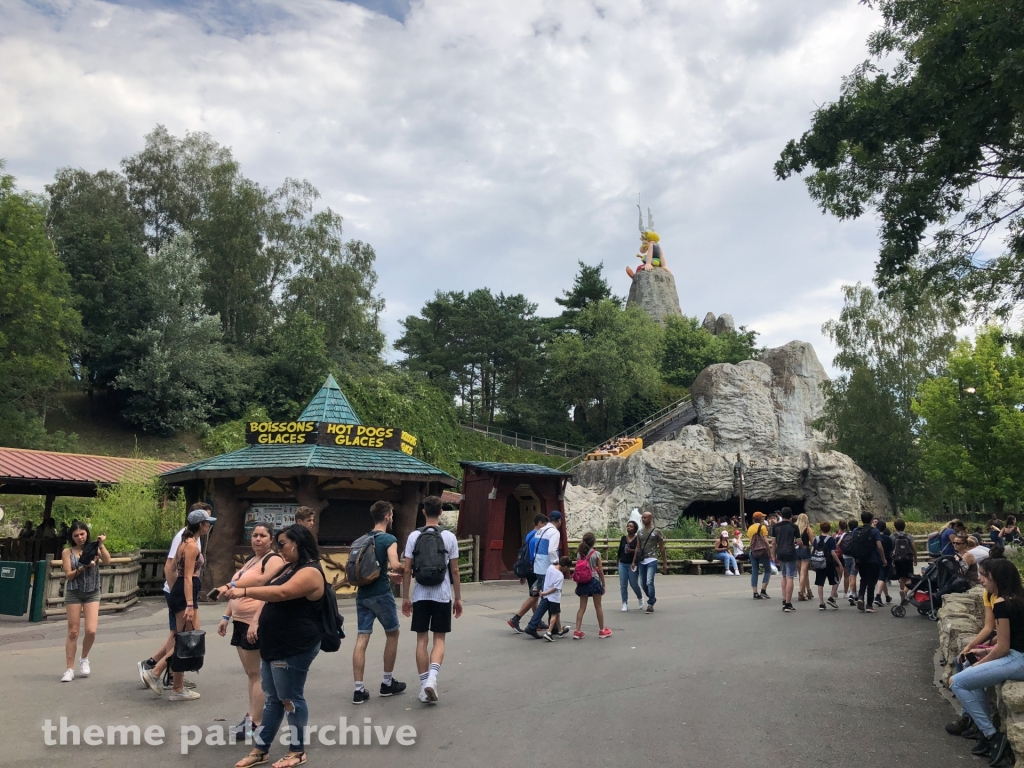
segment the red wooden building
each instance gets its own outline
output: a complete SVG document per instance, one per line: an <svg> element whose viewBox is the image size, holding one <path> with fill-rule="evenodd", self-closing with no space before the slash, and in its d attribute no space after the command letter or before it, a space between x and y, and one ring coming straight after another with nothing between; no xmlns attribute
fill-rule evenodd
<svg viewBox="0 0 1024 768"><path fill-rule="evenodd" d="M534 528L533 519L538 512L546 515L555 510L563 512L561 531L561 553L565 554L567 548L564 515L564 490L570 474L536 464L512 464L481 462L460 462L464 472L462 501L458 521L458 536L480 535L481 580L516 579L512 570L527 532Z"/></svg>

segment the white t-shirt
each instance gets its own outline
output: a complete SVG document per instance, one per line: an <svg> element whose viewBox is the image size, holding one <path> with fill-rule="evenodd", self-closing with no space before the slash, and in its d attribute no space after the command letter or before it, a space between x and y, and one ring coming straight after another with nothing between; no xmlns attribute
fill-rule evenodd
<svg viewBox="0 0 1024 768"><path fill-rule="evenodd" d="M546 574L550 565L558 562L559 556L560 534L557 528L551 523L547 523L537 533L535 539L536 543L534 565L534 573L538 575Z"/></svg>
<svg viewBox="0 0 1024 768"><path fill-rule="evenodd" d="M543 592L553 588L556 591L544 596L548 601L554 603L561 603L562 588L564 581L564 577L560 569L557 564L552 564L548 569L545 575L544 586Z"/></svg>
<svg viewBox="0 0 1024 768"><path fill-rule="evenodd" d="M183 534L186 529L182 527L177 533L173 539L166 559L170 560L174 558L181 543ZM163 587L163 591L168 594L170 593L171 589L169 583L165 580ZM197 544L202 552L202 539L198 536L196 539Z"/></svg>
<svg viewBox="0 0 1024 768"><path fill-rule="evenodd" d="M425 586L412 579L412 602L427 600L444 603L452 602L451 571L446 568L444 580L437 586ZM448 564L453 559L457 561L459 556L457 536L446 530L439 529L446 549ZM421 534L418 528L410 534L405 547L404 557L412 561L416 543Z"/></svg>
<svg viewBox="0 0 1024 768"><path fill-rule="evenodd" d="M732 547L734 556L736 556L744 554L744 547L742 541L738 536L732 540Z"/></svg>
<svg viewBox="0 0 1024 768"><path fill-rule="evenodd" d="M988 548L980 545L967 551L974 556L977 563L979 563L991 556Z"/></svg>

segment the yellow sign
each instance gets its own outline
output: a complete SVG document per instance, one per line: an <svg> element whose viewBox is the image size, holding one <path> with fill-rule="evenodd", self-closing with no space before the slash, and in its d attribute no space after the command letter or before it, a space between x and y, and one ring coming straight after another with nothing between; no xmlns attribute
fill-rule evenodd
<svg viewBox="0 0 1024 768"><path fill-rule="evenodd" d="M246 443L251 444L284 445L299 445L316 444L319 423L310 421L272 422L253 422L246 422Z"/></svg>

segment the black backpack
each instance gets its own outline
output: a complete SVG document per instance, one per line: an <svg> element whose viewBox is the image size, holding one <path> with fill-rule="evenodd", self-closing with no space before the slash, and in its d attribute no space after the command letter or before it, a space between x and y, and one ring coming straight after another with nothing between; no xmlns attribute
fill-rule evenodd
<svg viewBox="0 0 1024 768"><path fill-rule="evenodd" d="M872 530L874 529L867 525L862 525L846 535L843 539L842 548L844 556L848 556L853 558L857 561L865 561L869 560L874 544L872 537Z"/></svg>
<svg viewBox="0 0 1024 768"><path fill-rule="evenodd" d="M324 592L321 601L321 621L324 634L320 646L321 650L328 652L336 652L340 649L341 641L345 638L344 625L344 618L339 611L336 593L333 587L327 583L325 578Z"/></svg>
<svg viewBox="0 0 1024 768"><path fill-rule="evenodd" d="M443 583L448 567L448 560L447 549L439 529L433 526L419 528L420 534L415 545L413 555L413 575L417 583L426 586L437 586Z"/></svg>
<svg viewBox="0 0 1024 768"><path fill-rule="evenodd" d="M893 549L892 558L893 562L908 562L913 560L914 554L914 545L913 541L907 533L897 533L892 536L893 542Z"/></svg>
<svg viewBox="0 0 1024 768"><path fill-rule="evenodd" d="M530 553L530 545L535 539L536 534L534 532L533 536L528 536L519 550L513 570L514 574L520 578L526 578L533 573L533 558Z"/></svg>

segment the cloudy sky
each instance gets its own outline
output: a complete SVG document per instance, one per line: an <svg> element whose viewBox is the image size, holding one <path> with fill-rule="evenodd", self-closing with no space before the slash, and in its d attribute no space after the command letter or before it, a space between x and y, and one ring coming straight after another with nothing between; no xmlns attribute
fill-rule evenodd
<svg viewBox="0 0 1024 768"><path fill-rule="evenodd" d="M142 136L160 122L174 134L202 130L232 148L245 174L273 187L289 176L308 178L345 221L347 235L375 246L390 340L399 332L398 320L418 310L437 288L523 292L547 314L557 311L553 298L570 285L578 262L603 263L617 293L626 295L630 282L623 269L635 264L637 195L651 208L687 315L728 312L772 346L797 338L813 342L827 368L832 355L819 326L838 312L841 283L870 280L877 245L873 220L843 223L819 213L799 180L774 181L771 167L786 141L803 133L816 106L837 97L841 77L866 57L865 39L879 21L875 12L853 0L775 1L529 0L398 0L253 2L220 0L0 0L0 154L23 188L40 191L58 167L110 168L142 146Z"/></svg>

